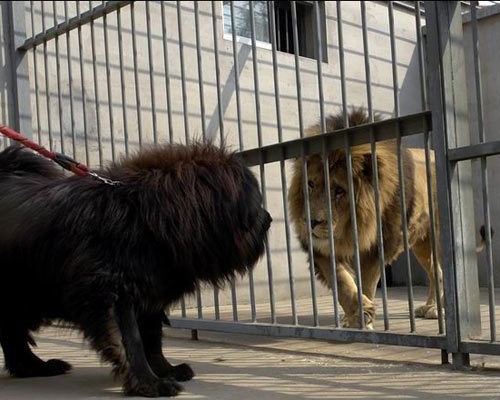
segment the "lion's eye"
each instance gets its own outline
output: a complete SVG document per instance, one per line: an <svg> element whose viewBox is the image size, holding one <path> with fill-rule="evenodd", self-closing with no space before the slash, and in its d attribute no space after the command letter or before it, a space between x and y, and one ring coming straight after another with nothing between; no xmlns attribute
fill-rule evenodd
<svg viewBox="0 0 500 400"><path fill-rule="evenodd" d="M334 191L335 199L338 200L343 197L346 192L342 187L338 186L334 188Z"/></svg>

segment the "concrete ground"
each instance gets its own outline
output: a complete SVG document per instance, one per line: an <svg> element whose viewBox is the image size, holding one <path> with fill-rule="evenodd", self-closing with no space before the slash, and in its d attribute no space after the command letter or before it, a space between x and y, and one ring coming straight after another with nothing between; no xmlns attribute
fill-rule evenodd
<svg viewBox="0 0 500 400"><path fill-rule="evenodd" d="M382 399L395 398L424 399L459 399L463 398L500 399L500 369L486 367L498 364L493 357L473 358L473 364L480 367L469 371L452 371L450 366L440 365L440 351L367 344L347 344L295 339L277 339L245 335L235 335L200 332L198 341L190 340L190 332L167 329L164 346L165 352L173 363L189 362L196 373L196 378L184 384L185 390L178 398L183 399L215 399L219 400L274 399L278 400L305 399ZM47 328L35 337L38 343L37 354L44 358L60 357L72 363L74 368L68 375L46 378L13 379L4 372L0 372L0 399L49 399L113 399L122 397L119 383L112 379L110 366L100 364L95 354L85 345L77 332L59 328Z"/></svg>

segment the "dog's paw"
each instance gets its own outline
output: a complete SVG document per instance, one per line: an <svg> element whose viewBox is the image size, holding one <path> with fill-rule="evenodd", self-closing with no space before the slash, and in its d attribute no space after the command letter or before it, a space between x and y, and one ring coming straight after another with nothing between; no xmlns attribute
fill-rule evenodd
<svg viewBox="0 0 500 400"><path fill-rule="evenodd" d="M194 372L188 364L184 363L176 366L174 366L173 371L172 369L171 376L177 381L187 381L191 380L194 376Z"/></svg>
<svg viewBox="0 0 500 400"><path fill-rule="evenodd" d="M71 370L72 368L71 364L59 359L51 359L46 362L44 367L45 371L48 374L45 376L50 376L59 375L63 374Z"/></svg>
<svg viewBox="0 0 500 400"><path fill-rule="evenodd" d="M155 397L169 397L178 395L184 389L181 385L174 381L169 379L148 379L142 380L134 379L123 386L124 393L128 396Z"/></svg>
<svg viewBox="0 0 500 400"><path fill-rule="evenodd" d="M72 369L71 364L59 359L52 359L45 362L42 361L38 362L21 363L15 366L8 366L7 368L12 375L18 377L22 378L35 377L45 377L52 376L61 375L67 372Z"/></svg>

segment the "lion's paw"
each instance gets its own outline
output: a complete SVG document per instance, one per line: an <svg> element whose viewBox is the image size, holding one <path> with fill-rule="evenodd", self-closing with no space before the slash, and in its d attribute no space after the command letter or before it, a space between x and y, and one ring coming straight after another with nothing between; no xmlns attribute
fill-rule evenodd
<svg viewBox="0 0 500 400"><path fill-rule="evenodd" d="M433 304L429 305L425 304L415 309L415 316L418 317L428 319L437 319L438 317L438 310L436 304Z"/></svg>
<svg viewBox="0 0 500 400"><path fill-rule="evenodd" d="M358 313L353 315L345 315L342 319L342 327L345 328L360 328L360 321ZM364 311L364 315L365 329L369 330L373 330L374 328L374 317L369 313Z"/></svg>

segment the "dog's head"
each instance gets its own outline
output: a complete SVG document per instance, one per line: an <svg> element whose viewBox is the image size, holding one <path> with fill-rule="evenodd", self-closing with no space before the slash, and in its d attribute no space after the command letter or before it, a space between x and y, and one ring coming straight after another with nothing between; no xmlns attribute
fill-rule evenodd
<svg viewBox="0 0 500 400"><path fill-rule="evenodd" d="M237 214L236 228L234 238L235 250L239 255L240 259L247 268L251 268L258 260L264 251L267 234L272 221L270 214L263 208L262 202L262 198L257 181L252 173L244 166L243 180L238 198L236 202Z"/></svg>

